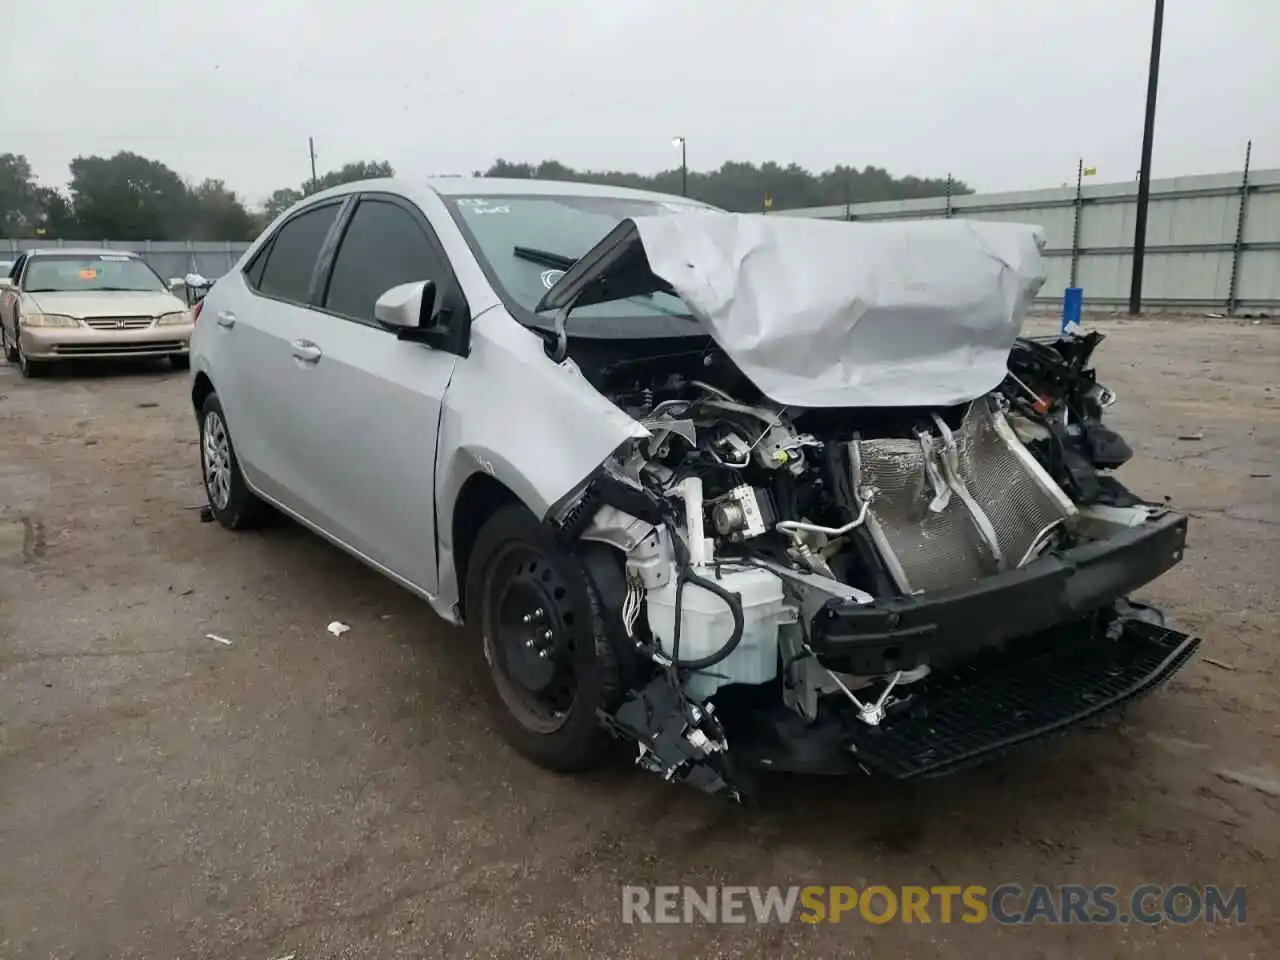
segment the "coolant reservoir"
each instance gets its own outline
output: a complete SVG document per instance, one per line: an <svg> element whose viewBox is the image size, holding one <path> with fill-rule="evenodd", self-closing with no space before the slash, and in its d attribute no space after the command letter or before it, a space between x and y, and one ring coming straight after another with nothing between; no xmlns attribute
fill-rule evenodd
<svg viewBox="0 0 1280 960"><path fill-rule="evenodd" d="M703 700L727 683L761 684L777 676L779 625L794 619L794 611L785 605L781 580L771 572L758 568L722 569L718 578L713 567L698 569L700 576L741 597L744 626L741 642L726 659L704 670L691 674L685 684L686 693ZM679 658L683 661L694 660L713 654L727 643L733 631L733 617L728 605L717 595L692 583L685 583L681 597L681 624ZM676 585L674 581L647 591L647 614L650 631L664 653L671 657L674 633Z"/></svg>

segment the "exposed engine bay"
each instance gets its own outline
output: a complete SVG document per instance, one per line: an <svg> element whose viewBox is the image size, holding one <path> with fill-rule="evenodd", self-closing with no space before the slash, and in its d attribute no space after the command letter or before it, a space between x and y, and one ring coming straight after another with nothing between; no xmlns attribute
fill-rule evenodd
<svg viewBox="0 0 1280 960"><path fill-rule="evenodd" d="M621 360L577 353L568 362L650 433L625 445L552 518L566 542L603 542L616 550L625 575L615 613L620 642L641 666L625 700L601 721L638 747L637 762L668 779L739 796L755 768L836 772L877 769L901 778L942 773L1146 692L1187 661L1198 642L1166 628L1159 612L1126 600L1127 593L1179 562L1186 520L1129 492L1112 473L1132 456L1126 442L1102 422L1116 395L1097 382L1090 360L1101 334L1045 340L1018 338L1003 383L975 400L950 407L789 408L767 399L709 341L698 350Z"/></svg>

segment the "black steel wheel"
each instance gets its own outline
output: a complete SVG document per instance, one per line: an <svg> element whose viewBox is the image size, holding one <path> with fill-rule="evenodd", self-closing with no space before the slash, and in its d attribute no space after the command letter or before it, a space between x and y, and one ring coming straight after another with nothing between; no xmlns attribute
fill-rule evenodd
<svg viewBox="0 0 1280 960"><path fill-rule="evenodd" d="M610 739L598 720L597 711L613 705L619 685L616 658L601 615L598 594L581 561L563 548L524 506L508 506L495 511L480 532L471 554L466 585L467 623L479 632L491 682L492 703L501 732L517 751L545 768L569 773L591 767L606 755Z"/></svg>
<svg viewBox="0 0 1280 960"><path fill-rule="evenodd" d="M518 541L509 541L493 560L485 605L493 611L488 655L492 658L508 706L519 714L522 724L541 733L551 733L563 725L576 699L575 652L577 632L574 628L577 615L568 603L568 590L555 566L539 549Z"/></svg>

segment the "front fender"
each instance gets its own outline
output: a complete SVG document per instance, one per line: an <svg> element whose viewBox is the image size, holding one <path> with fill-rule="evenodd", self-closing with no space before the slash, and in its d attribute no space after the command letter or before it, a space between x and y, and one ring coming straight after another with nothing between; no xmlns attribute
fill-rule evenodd
<svg viewBox="0 0 1280 960"><path fill-rule="evenodd" d="M541 520L553 506L576 488L628 439L647 437L648 431L595 390L577 371L548 359L541 340L500 309L492 309L473 320L471 355L458 363L444 399L440 425L436 477L437 527L441 561L440 586L442 596L456 593L452 569L442 561L453 554L452 519L464 483L481 470L508 488Z"/></svg>

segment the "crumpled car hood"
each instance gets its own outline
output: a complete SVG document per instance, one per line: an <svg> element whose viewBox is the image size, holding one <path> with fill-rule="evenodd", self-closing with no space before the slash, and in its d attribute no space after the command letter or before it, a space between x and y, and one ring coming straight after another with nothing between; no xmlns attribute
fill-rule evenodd
<svg viewBox="0 0 1280 960"><path fill-rule="evenodd" d="M547 292L537 309L563 309L660 291L675 292L723 350L766 396L783 405L806 407L871 406L945 406L969 401L995 388L1005 376L1007 359L1031 302L1045 280L1043 230L1029 224L954 219L867 224L762 215L700 212L634 218L622 221Z"/></svg>

